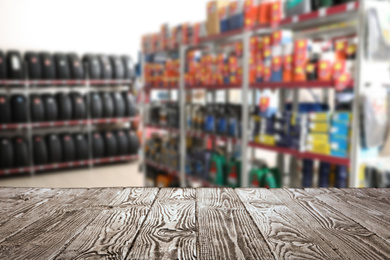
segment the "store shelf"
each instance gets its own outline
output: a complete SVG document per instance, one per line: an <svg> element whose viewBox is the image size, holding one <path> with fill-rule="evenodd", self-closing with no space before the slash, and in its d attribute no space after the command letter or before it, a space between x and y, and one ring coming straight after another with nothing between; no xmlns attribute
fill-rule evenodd
<svg viewBox="0 0 390 260"><path fill-rule="evenodd" d="M177 86L157 86L159 87L155 86L146 86L145 85L144 90L148 92L148 91L155 90L177 90L180 88Z"/></svg>
<svg viewBox="0 0 390 260"><path fill-rule="evenodd" d="M247 29L241 28L243 29L234 30L219 34L203 37L200 40L200 44L205 43L217 41L222 41L232 37L237 37L242 36L243 32L249 29Z"/></svg>
<svg viewBox="0 0 390 260"><path fill-rule="evenodd" d="M209 139L207 138L213 139L219 141L237 143L239 143L241 140L237 138L226 136L219 135L206 133L199 131L187 131L187 136L190 136L195 137Z"/></svg>
<svg viewBox="0 0 390 260"><path fill-rule="evenodd" d="M241 89L242 85L234 84L228 84L224 85L216 85L198 86L186 86L185 89L190 90L202 90L200 89L209 90L219 90L236 89Z"/></svg>
<svg viewBox="0 0 390 260"><path fill-rule="evenodd" d="M354 86L354 81L350 80L348 83L343 85L345 86L339 85L335 82L331 81L316 81L294 82L271 82L257 83L251 84L250 88L253 89L277 89L281 88L286 89L299 89L304 88L302 89L313 88L331 88L338 89L349 88L353 88Z"/></svg>
<svg viewBox="0 0 390 260"><path fill-rule="evenodd" d="M146 127L146 128L156 130L163 130L173 133L179 133L180 130L177 128L175 128L163 126L151 124L147 124Z"/></svg>
<svg viewBox="0 0 390 260"><path fill-rule="evenodd" d="M271 89L284 88L288 89L309 88L333 88L334 86L334 82L330 81L309 81L305 82L271 82L257 83L251 84L250 88L255 89Z"/></svg>
<svg viewBox="0 0 390 260"><path fill-rule="evenodd" d="M138 116L133 118L108 118L100 119L78 120L59 121L45 122L39 122L11 124L0 124L0 130L5 130L24 129L29 128L31 125L31 128L48 128L68 126L85 125L89 124L90 123L95 125L99 124L120 123L124 123L137 121L139 120Z"/></svg>
<svg viewBox="0 0 390 260"><path fill-rule="evenodd" d="M56 85L77 86L83 86L87 84L96 85L127 85L132 84L132 80L0 80L0 86L22 86L26 85L35 86L49 86Z"/></svg>
<svg viewBox="0 0 390 260"><path fill-rule="evenodd" d="M97 165L115 162L121 162L130 161L138 159L138 155L128 155L126 156L120 156L104 158L78 161L50 164L38 166L28 167L24 167L8 169L0 170L0 175L8 175L22 173L30 172L31 171L40 172L44 171L61 169L72 168L87 166L91 164Z"/></svg>
<svg viewBox="0 0 390 260"><path fill-rule="evenodd" d="M320 26L333 21L335 22L340 21L347 20L351 20L350 12L357 11L360 5L359 0L354 2L350 2L345 4L342 4L327 8L322 8L316 11L311 12L299 15L288 17L282 20L279 25L283 27L294 28L298 28L304 26L309 26L311 27Z"/></svg>
<svg viewBox="0 0 390 260"><path fill-rule="evenodd" d="M253 142L249 142L249 147L255 148L262 149L275 152L282 154L286 154L294 156L301 159L310 159L317 160L330 163L332 164L349 166L351 161L347 158L343 158L325 155L317 154L306 152L301 152L294 149L286 148L282 147L272 146L261 144Z"/></svg>
<svg viewBox="0 0 390 260"><path fill-rule="evenodd" d="M148 165L158 169L174 176L179 176L179 172L178 171L165 166L148 159L145 159L145 163Z"/></svg>
<svg viewBox="0 0 390 260"><path fill-rule="evenodd" d="M272 146L267 145L253 142L251 142L247 145L250 147L255 148L262 149L279 153L284 154L292 155L293 156L298 156L300 152L293 149L287 148L282 147Z"/></svg>
<svg viewBox="0 0 390 260"><path fill-rule="evenodd" d="M318 160L323 162L327 162L333 164L339 165L350 166L350 160L347 158L336 157L332 156L317 154L305 152L306 153L300 153L299 157L302 159L309 159Z"/></svg>

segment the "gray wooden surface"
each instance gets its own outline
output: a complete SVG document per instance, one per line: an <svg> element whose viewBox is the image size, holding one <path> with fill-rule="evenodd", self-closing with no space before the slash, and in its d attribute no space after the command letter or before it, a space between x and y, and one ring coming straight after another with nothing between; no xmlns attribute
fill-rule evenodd
<svg viewBox="0 0 390 260"><path fill-rule="evenodd" d="M390 189L279 189L269 190L265 189L191 188L180 189L138 188L63 189L11 188L0 188L0 259L390 259Z"/></svg>

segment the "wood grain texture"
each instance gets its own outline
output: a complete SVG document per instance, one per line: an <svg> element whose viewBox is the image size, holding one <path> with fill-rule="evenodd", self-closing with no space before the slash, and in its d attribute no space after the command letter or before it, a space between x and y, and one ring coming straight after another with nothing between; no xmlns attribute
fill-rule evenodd
<svg viewBox="0 0 390 260"><path fill-rule="evenodd" d="M70 245L66 247L56 259L92 259L96 258L125 259L134 240L139 230L147 215L152 204L155 199L159 189L157 188L129 188L124 190L109 204L107 208L102 210L100 214L72 241Z"/></svg>
<svg viewBox="0 0 390 260"><path fill-rule="evenodd" d="M0 200L1 209L0 210L0 243L7 239L10 236L17 233L38 220L38 217L43 217L52 213L53 209L51 205L55 205L56 207L65 205L74 199L74 196L83 195L86 190L84 189L64 190L58 189L36 189L20 194L13 194L11 198Z"/></svg>
<svg viewBox="0 0 390 260"><path fill-rule="evenodd" d="M319 200L303 190L295 189L285 190L287 189L277 189L272 191L274 195L279 197L284 203L288 203L290 209L294 210L304 223L308 225L312 231L317 233L325 241L331 244L342 259L390 259L390 248L388 244L374 233L366 229L327 204Z"/></svg>
<svg viewBox="0 0 390 260"><path fill-rule="evenodd" d="M137 237L131 249L127 259L196 259L196 239L195 200L196 190L188 188L175 188L171 189L161 189Z"/></svg>
<svg viewBox="0 0 390 260"><path fill-rule="evenodd" d="M51 259L55 256L95 218L101 211L101 207L107 206L107 201L111 201L122 189L95 189L87 190L65 190L65 192L78 192L82 195L66 196L61 196L56 199L49 200L40 211L36 211L34 215L30 216L36 221L21 230L6 238L0 245L0 259ZM18 222L18 219L10 221L13 223Z"/></svg>
<svg viewBox="0 0 390 260"><path fill-rule="evenodd" d="M317 190L307 189L306 192L314 196L318 199L343 213L345 215L385 240L390 244L390 206L386 203L382 201L385 199L377 200L374 195L365 195L360 194L365 191L346 191L335 189L325 189ZM359 196L355 193L360 193Z"/></svg>
<svg viewBox="0 0 390 260"><path fill-rule="evenodd" d="M325 241L317 234L310 229L299 217L295 212L290 209L287 205L279 200L277 196L273 195L273 192L267 189L236 189L237 193L265 239L276 259L337 259L338 255L329 244Z"/></svg>
<svg viewBox="0 0 390 260"><path fill-rule="evenodd" d="M274 259L272 254L257 227L247 212L235 191L229 188L202 188L197 190L197 207L198 229L198 255L199 259Z"/></svg>

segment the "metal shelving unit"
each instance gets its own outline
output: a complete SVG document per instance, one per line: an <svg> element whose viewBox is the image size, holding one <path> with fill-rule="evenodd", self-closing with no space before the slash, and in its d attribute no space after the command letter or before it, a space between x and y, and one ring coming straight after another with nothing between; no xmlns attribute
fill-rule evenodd
<svg viewBox="0 0 390 260"><path fill-rule="evenodd" d="M125 125L139 121L138 117L132 118L128 117L122 118L103 118L97 119L91 118L88 111L86 119L76 120L41 122L32 122L29 110L30 109L29 98L30 94L37 93L48 93L75 91L81 92L87 94L93 91L129 91L133 83L133 80L116 80L112 79L102 80L90 80L87 78L83 80L31 80L27 79L23 80L0 80L0 92L10 95L16 93L24 95L27 101L26 107L28 116L27 122L21 123L0 124L1 136L15 136L15 130L24 132L19 134L24 136L28 143L30 158L29 166L6 169L0 169L0 175L8 175L26 173L34 174L39 172L62 169L67 169L81 167L93 167L97 165L119 162L132 161L138 159L138 155L130 155L101 158L92 158L91 132L93 127L98 125L121 124ZM36 130L40 133L62 130L60 129L64 127L78 127L88 135L89 142L89 159L80 161L54 163L45 165L35 165L33 159L32 140ZM9 134L8 131L14 131ZM89 102L89 96L87 98Z"/></svg>
<svg viewBox="0 0 390 260"><path fill-rule="evenodd" d="M366 10L371 7L379 8L382 4L388 6L387 2L361 0L327 8L322 8L316 11L283 19L278 26L260 25L211 36L201 38L199 46L179 46L176 50L180 58L180 82L178 88L172 88L146 87L147 90L170 90L174 89L179 91L180 117L180 173L181 187L187 186L185 180L194 180L194 177L185 175L185 166L186 152L185 139L187 135L219 139L220 138L226 141L238 141L242 148L242 167L241 182L243 187L248 186L248 162L254 153L249 154L249 150L258 149L276 152L279 156L278 161L278 166L283 172L286 156L291 156L292 160L305 159L312 159L350 167L349 182L349 187L358 187L359 166L361 162L360 153L360 96L364 91L365 85L372 80L365 72L370 64L364 60L364 50L366 46L365 36L366 32L365 24L366 18ZM213 92L220 90L228 91L232 89L241 90L242 102L242 126L248 126L248 99L250 91L267 89L280 90L280 101L285 101L285 90L293 91L293 108L297 113L298 101L298 94L300 90L316 88L325 91L336 88L336 83L331 81L285 82L272 82L253 84L249 84L249 52L250 37L257 35L266 35L281 29L291 30L297 38L304 36L308 38L321 38L328 39L339 37L348 36L352 33L357 36L359 42L355 64L355 74L348 86L354 89L355 96L353 104L353 119L352 126L353 132L350 142L351 146L349 159L298 151L292 149L265 145L256 143L250 141L247 134L244 134L241 140L231 140L225 137L186 130L185 109L186 91L201 89ZM242 85L203 86L185 87L184 78L187 51L196 48L208 47L212 51L217 45L233 41L241 41L243 45L243 80ZM351 25L337 29L328 26L337 23L351 23ZM388 75L376 80L390 82ZM388 64L380 64L381 68L388 71ZM290 174L293 175L296 170L292 166ZM200 180L206 186L211 186L206 181ZM291 186L288 184L283 182L283 186Z"/></svg>

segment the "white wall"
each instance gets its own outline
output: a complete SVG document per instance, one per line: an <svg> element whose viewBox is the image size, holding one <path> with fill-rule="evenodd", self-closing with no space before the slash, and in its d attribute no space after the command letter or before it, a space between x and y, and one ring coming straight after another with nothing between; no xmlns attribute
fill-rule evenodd
<svg viewBox="0 0 390 260"><path fill-rule="evenodd" d="M74 51L80 54L88 52L93 53L120 54L128 53L135 58L140 50L141 36L146 33L152 33L160 30L160 25L167 22L171 25L175 25L185 22L195 22L204 20L206 15L206 6L207 0L149 0L145 1L129 0L0 0L0 49L4 51L11 49L23 51L30 50L37 51L44 50L52 52L69 52Z"/></svg>

